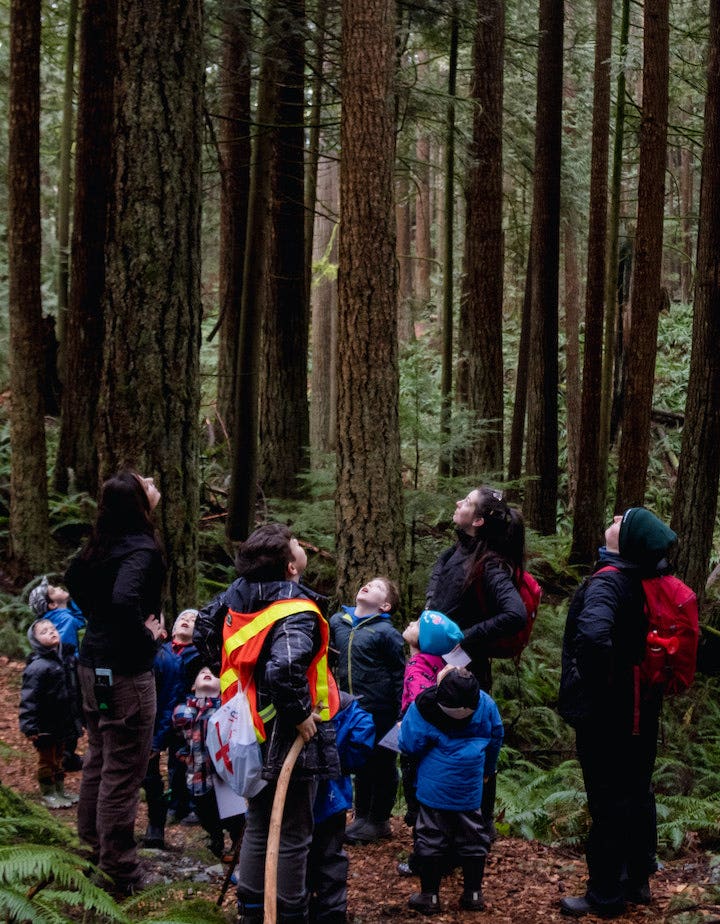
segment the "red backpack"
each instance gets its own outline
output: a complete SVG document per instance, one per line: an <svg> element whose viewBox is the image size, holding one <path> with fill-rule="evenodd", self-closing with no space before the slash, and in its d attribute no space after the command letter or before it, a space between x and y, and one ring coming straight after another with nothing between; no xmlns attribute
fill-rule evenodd
<svg viewBox="0 0 720 924"><path fill-rule="evenodd" d="M520 571L516 576L517 589L527 610L527 618L524 628L512 636L496 639L489 643L486 655L491 658L505 658L518 659L529 642L536 618L542 595L542 589L534 577L528 571Z"/></svg>
<svg viewBox="0 0 720 924"><path fill-rule="evenodd" d="M635 668L635 713L634 732L638 733L640 686L662 686L665 693L672 694L686 691L693 683L696 667L699 632L697 597L690 587L673 575L664 575L642 580L648 628L645 653L642 661ZM595 573L618 569L613 566L607 566Z"/></svg>

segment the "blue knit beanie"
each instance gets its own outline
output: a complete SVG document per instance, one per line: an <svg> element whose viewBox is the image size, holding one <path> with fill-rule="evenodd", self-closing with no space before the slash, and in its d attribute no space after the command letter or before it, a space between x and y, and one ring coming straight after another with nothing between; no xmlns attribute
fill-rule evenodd
<svg viewBox="0 0 720 924"><path fill-rule="evenodd" d="M463 640L464 636L462 631L456 623L441 612L432 610L424 610L420 615L418 620L419 634L419 645L420 651L427 654L442 655L447 653Z"/></svg>

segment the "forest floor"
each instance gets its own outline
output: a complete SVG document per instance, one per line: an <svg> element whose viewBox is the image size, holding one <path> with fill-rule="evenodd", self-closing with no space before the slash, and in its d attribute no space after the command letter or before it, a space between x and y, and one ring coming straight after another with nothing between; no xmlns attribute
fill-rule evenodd
<svg viewBox="0 0 720 924"><path fill-rule="evenodd" d="M470 924L492 921L501 924L531 924L572 920L559 914L558 900L564 895L582 894L586 867L580 855L521 839L500 837L495 843L488 861L484 890L487 906L485 912L468 912L458 909L461 881L458 873L443 881L441 892L443 912L431 919L441 924L462 920ZM392 818L392 838L374 845L347 847L350 859L348 917L351 924L421 921L423 917L407 909L407 899L419 886L416 879L400 878L395 870L399 860L405 859L411 847L410 833L400 818ZM713 887L720 879L710 867L707 855L698 850L666 863L652 881L653 901L649 907L631 906L620 921L638 922L720 922L720 906L713 904ZM189 897L200 893L213 898L219 893L224 871L208 851L202 828L171 824L166 830L167 850L141 850L144 864L164 876L168 882L182 883L183 894ZM33 797L37 792L35 756L18 729L16 714L23 664L0 657L0 700L6 707L0 713L0 741L3 745L0 782L18 792ZM232 887L223 902L229 921L234 921ZM66 789L78 792L80 773L67 776ZM54 812L70 825L74 825L74 808ZM138 836L144 831L146 819L145 806L141 804L137 825ZM601 919L587 916L584 920L593 923Z"/></svg>

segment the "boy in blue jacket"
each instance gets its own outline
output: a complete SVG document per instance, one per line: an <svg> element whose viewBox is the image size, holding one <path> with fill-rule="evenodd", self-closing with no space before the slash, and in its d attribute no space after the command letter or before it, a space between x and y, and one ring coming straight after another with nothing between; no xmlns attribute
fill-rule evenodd
<svg viewBox="0 0 720 924"><path fill-rule="evenodd" d="M372 752L375 741L375 731L372 716L362 708L354 697L345 692L340 692L340 710L333 719L336 736L336 744L343 774L340 778L320 781L314 805L314 828L308 862L308 886L310 894L310 924L345 924L347 917L347 888L348 858L343 848L347 810L352 807L353 797L350 773L360 768Z"/></svg>
<svg viewBox="0 0 720 924"><path fill-rule="evenodd" d="M400 601L396 585L386 577L378 576L363 585L356 594L356 606L345 606L330 619L330 647L337 657L334 672L340 689L358 697L360 706L373 716L376 744L368 760L355 774L355 819L347 828L345 838L348 843L370 843L391 836L389 820L395 802L398 780L396 753L377 744L395 724L399 718L405 668L403 637L392 624L391 616Z"/></svg>
<svg viewBox="0 0 720 924"><path fill-rule="evenodd" d="M401 724L399 744L402 753L416 756L419 760L417 783L418 815L415 830L415 856L421 879L421 892L410 895L409 907L426 914L440 913L439 888L443 870L449 857L458 856L462 866L464 886L459 905L466 910L483 910L482 880L490 840L480 811L483 783L495 770L503 736L503 725L496 705L490 696L480 689L477 679L467 670L449 666L439 673L437 686L422 692L410 706Z"/></svg>

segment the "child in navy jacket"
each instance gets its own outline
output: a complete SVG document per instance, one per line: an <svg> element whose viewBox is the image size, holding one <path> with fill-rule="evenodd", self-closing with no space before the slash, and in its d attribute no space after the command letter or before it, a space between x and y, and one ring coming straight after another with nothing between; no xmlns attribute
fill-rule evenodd
<svg viewBox="0 0 720 924"><path fill-rule="evenodd" d="M308 861L308 884L310 895L310 924L345 924L347 916L347 888L348 858L343 848L347 810L352 807L353 795L350 773L361 767L372 752L375 741L375 731L372 716L362 708L354 697L341 691L339 710L333 719L337 748L343 775L338 779L320 781L314 805L314 829Z"/></svg>
<svg viewBox="0 0 720 924"><path fill-rule="evenodd" d="M444 863L453 854L461 860L464 888L460 901L461 907L470 910L483 910L482 882L489 841L480 810L484 780L495 771L503 736L502 722L494 701L480 689L477 679L467 670L449 666L438 674L438 686L424 692L410 705L401 725L399 745L402 753L418 756L417 796L419 809L415 830L415 856L421 876L421 892L412 894L408 904L415 910L428 914L440 913L439 889Z"/></svg>

